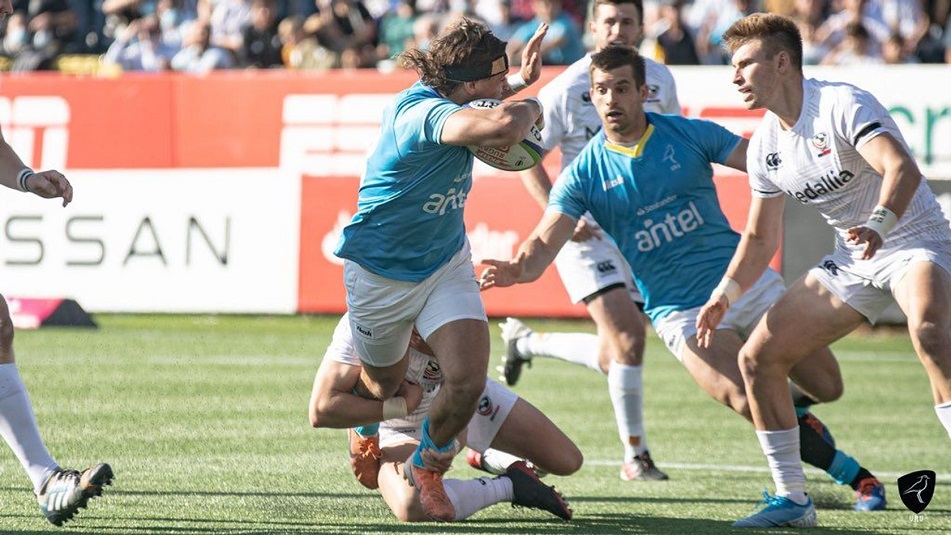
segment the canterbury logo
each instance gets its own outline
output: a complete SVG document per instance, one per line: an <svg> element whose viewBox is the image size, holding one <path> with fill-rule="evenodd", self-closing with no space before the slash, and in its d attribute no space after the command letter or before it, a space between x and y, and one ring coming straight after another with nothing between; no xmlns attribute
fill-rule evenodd
<svg viewBox="0 0 951 535"><path fill-rule="evenodd" d="M771 153L766 156L765 162L767 170L775 170L779 168L781 161L779 153Z"/></svg>

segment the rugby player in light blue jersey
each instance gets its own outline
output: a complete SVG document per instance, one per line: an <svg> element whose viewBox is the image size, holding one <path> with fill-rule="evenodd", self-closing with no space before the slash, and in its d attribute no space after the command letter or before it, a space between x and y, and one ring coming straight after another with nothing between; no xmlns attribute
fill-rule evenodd
<svg viewBox="0 0 951 535"><path fill-rule="evenodd" d="M591 57L592 98L604 126L557 180L542 220L511 261L483 260L489 266L480 278L482 289L535 281L573 233L577 221L588 210L610 239L614 240L632 269L636 283L645 299L645 310L662 340L709 395L751 421L751 415L737 357L740 347L766 309L784 293L782 278L770 269L734 304L712 335L716 342L701 348L697 339L696 316L725 272L739 241L720 208L712 178L714 161L745 172L748 142L712 122L643 112L646 91L643 59L625 47L607 47ZM830 349L821 347L791 371L789 388L800 411L803 459L827 471L835 479L856 489L857 511L884 508L884 486L852 458L836 449L830 433L807 409L811 404L836 400L842 393L842 377Z"/></svg>
<svg viewBox="0 0 951 535"><path fill-rule="evenodd" d="M379 140L371 152L360 187L357 212L345 230L334 254L344 259L344 275L354 348L363 365L357 395L383 401L381 420L405 417L408 411L403 398L396 395L408 368L407 348L414 326L434 352L445 380L423 425L419 447L407 463L406 476L419 490L422 507L435 520L451 521L457 516L442 484L442 463L431 462L451 452L455 438L472 417L485 384L490 345L487 319L476 282L462 214L472 183L473 156L466 146L508 146L523 140L542 112L537 100L512 101L484 111L465 106L468 102L483 98L503 99L540 77L539 48L547 27L542 25L526 50L515 85L506 78L508 67L504 43L479 23L464 18L449 26L425 50L409 49L401 55L402 62L418 71L421 80L397 96L384 112ZM376 425L358 430L359 439L351 442L351 457L377 470L379 463L373 457Z"/></svg>

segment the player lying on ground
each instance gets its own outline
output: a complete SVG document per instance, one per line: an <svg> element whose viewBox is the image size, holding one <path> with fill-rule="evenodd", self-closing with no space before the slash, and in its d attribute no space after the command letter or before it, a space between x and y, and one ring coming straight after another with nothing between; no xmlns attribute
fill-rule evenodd
<svg viewBox="0 0 951 535"><path fill-rule="evenodd" d="M366 399L352 393L361 373L360 361L354 352L348 318L344 316L339 323L315 378L309 409L311 425L317 428L348 428L381 422L378 435L363 437L349 428L351 465L358 480L368 488L379 489L385 501L396 517L407 522L431 520L420 504L419 491L405 481L404 463L418 446L421 425L442 383L441 371L431 351L418 335L411 337L409 353L410 365L397 396L384 402ZM528 460L538 469L557 475L571 475L582 466L582 454L573 442L539 410L495 381L487 380L478 408L459 440L480 453L491 447ZM572 513L563 497L554 488L543 484L525 461L516 461L500 477L465 480L447 479L443 481L447 495L455 510L455 521L462 520L493 504L503 502L544 510L566 520L571 519ZM424 460L437 468L446 469L457 449L447 455L426 449Z"/></svg>

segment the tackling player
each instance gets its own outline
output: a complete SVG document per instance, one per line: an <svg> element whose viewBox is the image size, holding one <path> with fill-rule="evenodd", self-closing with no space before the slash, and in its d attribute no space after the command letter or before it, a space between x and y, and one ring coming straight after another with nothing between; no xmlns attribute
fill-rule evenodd
<svg viewBox="0 0 951 535"><path fill-rule="evenodd" d="M316 375L309 408L311 424L315 427L347 428L380 421L379 436L372 440L361 440L350 428L351 465L358 480L367 488L378 489L394 515L402 521L423 521L431 519L421 508L418 490L405 484L403 463L419 444L422 423L443 383L441 369L431 350L415 332L410 342L409 366L399 395L383 402L365 399L352 393L360 375L361 363L354 350L349 324L345 315L341 320ZM482 452L491 446L529 460L540 469L558 475L570 475L581 467L582 455L573 442L536 408L501 385L488 379L478 406L461 437L472 449ZM490 505L502 502L544 510L568 521L573 514L558 491L540 482L535 472L523 461L517 461L506 468L500 477L468 480L444 479L443 484L455 511L454 521L462 520ZM433 464L448 462L452 454L442 459L435 457L428 460ZM435 455L430 449L423 455Z"/></svg>

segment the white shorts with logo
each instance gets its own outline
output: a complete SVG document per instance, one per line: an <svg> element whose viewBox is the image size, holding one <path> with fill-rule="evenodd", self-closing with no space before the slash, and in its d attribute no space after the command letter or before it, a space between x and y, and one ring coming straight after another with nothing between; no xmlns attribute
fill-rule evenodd
<svg viewBox="0 0 951 535"><path fill-rule="evenodd" d="M616 244L606 236L601 239L592 239L582 242L568 241L556 257L554 263L572 302L577 303L607 287L622 284L626 286L633 300L638 303L643 303L643 299L634 283L631 269ZM583 217L593 223L591 216L586 213Z"/></svg>
<svg viewBox="0 0 951 535"><path fill-rule="evenodd" d="M718 328L734 330L744 341L750 335L762 316L785 293L785 286L782 277L773 268L768 268L758 281L734 303L728 309ZM686 341L697 334L696 320L702 306L674 312L654 323L654 329L670 351L681 362Z"/></svg>
<svg viewBox="0 0 951 535"><path fill-rule="evenodd" d="M485 389L480 397L478 407L467 427L467 446L477 451L483 452L490 447L503 423L518 400L518 396L513 392L491 378L487 378ZM421 418L419 423L413 427L396 425L385 421L380 426L380 447L382 448L408 442L420 442Z"/></svg>
<svg viewBox="0 0 951 535"><path fill-rule="evenodd" d="M868 260L854 260L845 249L838 249L832 254L827 256L815 267L808 273L839 299L864 316L874 324L883 312L894 300L892 293L913 264L920 262L931 262L951 275L951 242L915 242L903 244L900 248L879 250L873 258Z"/></svg>
<svg viewBox="0 0 951 535"><path fill-rule="evenodd" d="M347 304L355 351L362 361L374 367L385 367L393 365L405 355L414 325L425 340L442 325L461 319L474 319L488 322L475 276L469 244L467 240L463 247L448 262L427 278L419 282L399 281L372 273L354 262L344 260L344 281L347 291Z"/></svg>

